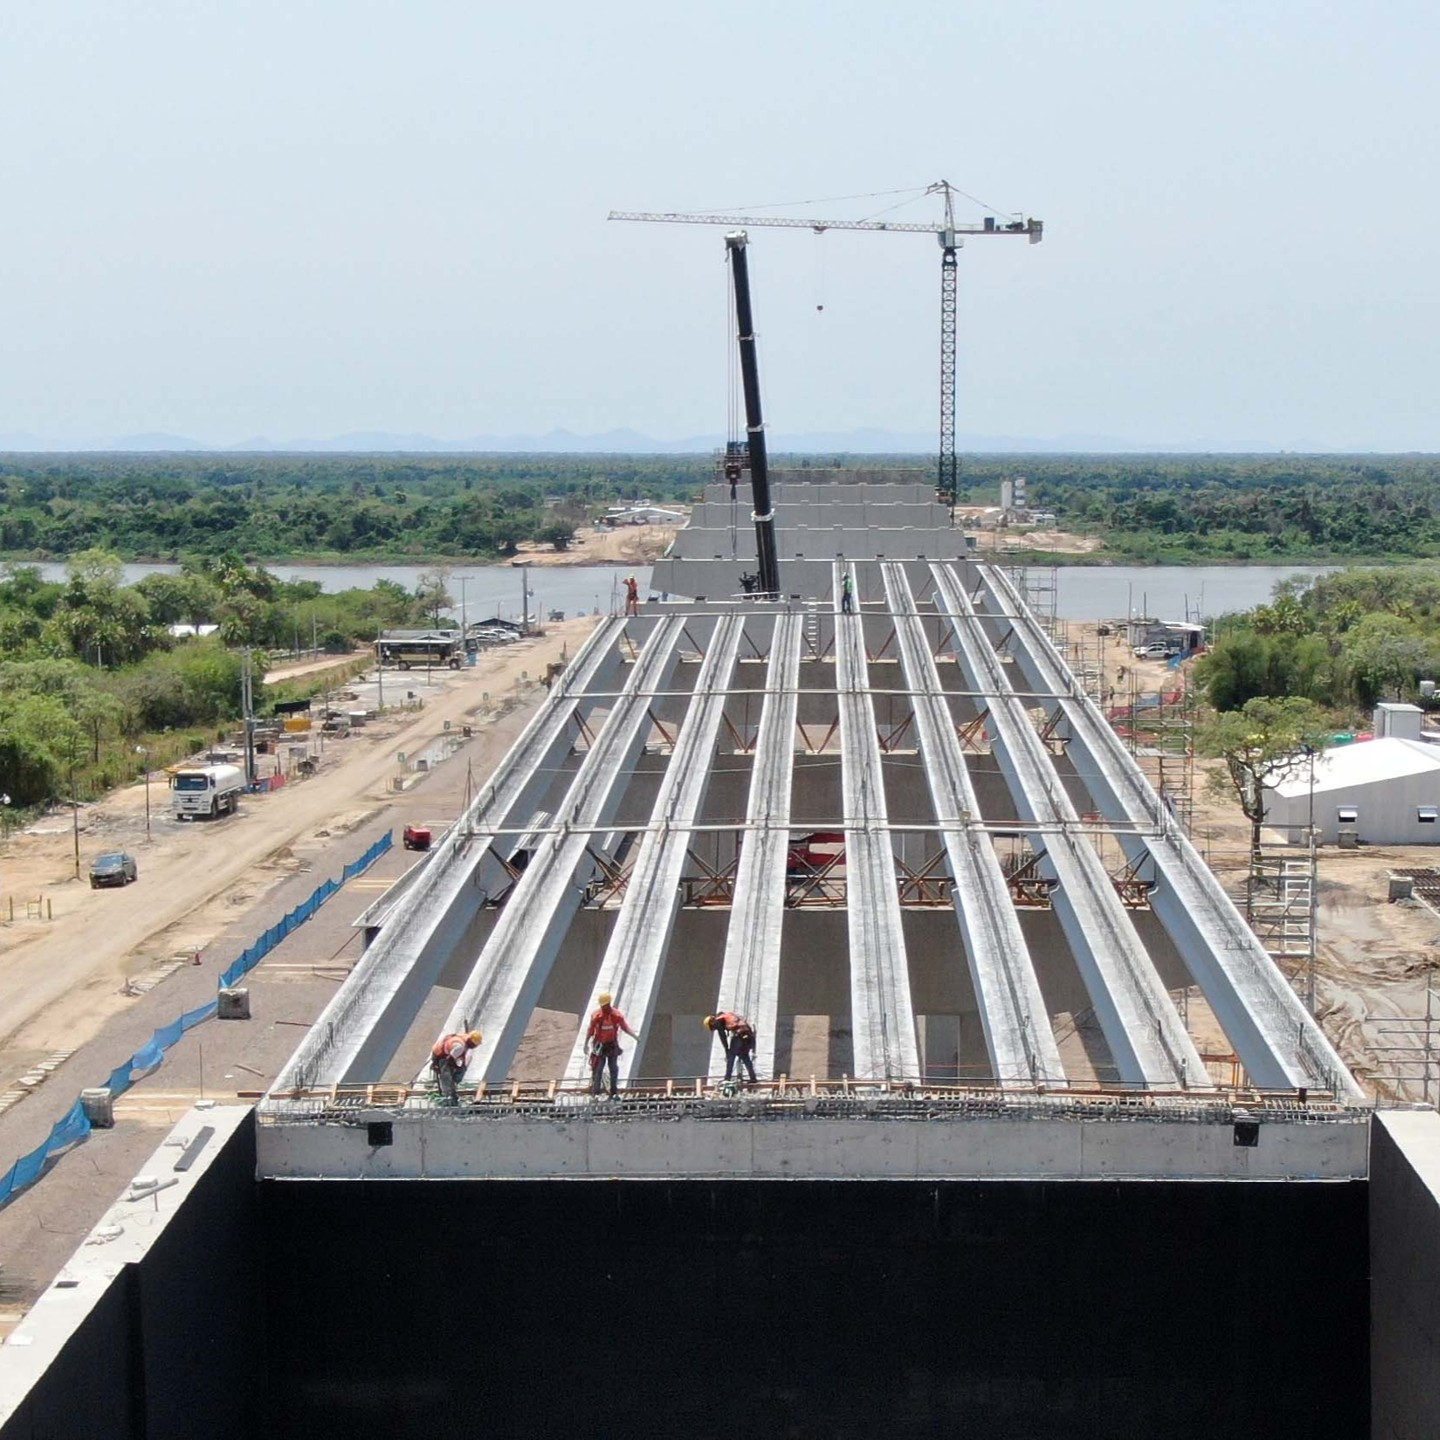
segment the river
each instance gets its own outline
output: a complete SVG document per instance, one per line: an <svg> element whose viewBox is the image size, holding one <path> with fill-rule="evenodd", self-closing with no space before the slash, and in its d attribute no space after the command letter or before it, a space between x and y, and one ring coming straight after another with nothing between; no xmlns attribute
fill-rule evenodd
<svg viewBox="0 0 1440 1440"><path fill-rule="evenodd" d="M1277 583L1287 577L1325 574L1335 566L1068 566L1055 570L1056 613L1066 619L1113 619L1136 613L1177 620L1197 611L1208 618L1221 613L1248 609L1269 599ZM543 616L555 609L570 615L619 609L625 576L634 573L644 594L650 578L649 567L520 566L496 565L451 569L448 585L458 604L463 596L469 618L518 618L523 610L522 577L529 583L529 613ZM379 579L391 580L413 591L422 572L435 567L408 565L298 566L281 564L267 567L281 579L318 581L327 592L370 587ZM177 571L175 565L129 564L124 567L127 584L153 573ZM38 567L48 579L65 579L65 565L51 562ZM1032 594L1036 578L1050 574L1048 569L1032 569Z"/></svg>

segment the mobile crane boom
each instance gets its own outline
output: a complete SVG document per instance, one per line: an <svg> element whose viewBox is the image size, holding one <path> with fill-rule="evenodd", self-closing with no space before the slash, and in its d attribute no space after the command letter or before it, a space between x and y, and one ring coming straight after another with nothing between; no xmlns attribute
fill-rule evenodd
<svg viewBox="0 0 1440 1440"><path fill-rule="evenodd" d="M749 462L754 508L752 517L756 528L758 571L758 592L766 599L778 599L780 592L773 505L768 481L768 461L761 406L757 355L748 274L747 236L743 230L726 234L725 242L731 266L736 308L739 354L745 405Z"/></svg>

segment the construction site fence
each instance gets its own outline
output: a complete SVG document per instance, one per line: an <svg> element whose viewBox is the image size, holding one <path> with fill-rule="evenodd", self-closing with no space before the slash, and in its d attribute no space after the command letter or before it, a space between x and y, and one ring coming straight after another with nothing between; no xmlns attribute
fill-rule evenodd
<svg viewBox="0 0 1440 1440"><path fill-rule="evenodd" d="M311 918L346 883L363 872L393 846L393 835L387 831L356 860L345 865L340 880L328 879L305 900L254 941L219 977L218 988L231 987L265 958L282 941ZM53 1126L46 1140L0 1175L0 1207L39 1178L50 1161L86 1138L92 1128L80 1097ZM116 1098L161 1065L167 1053L191 1028L215 1016L219 1002L212 1000L154 1031L149 1041L111 1072L104 1085Z"/></svg>

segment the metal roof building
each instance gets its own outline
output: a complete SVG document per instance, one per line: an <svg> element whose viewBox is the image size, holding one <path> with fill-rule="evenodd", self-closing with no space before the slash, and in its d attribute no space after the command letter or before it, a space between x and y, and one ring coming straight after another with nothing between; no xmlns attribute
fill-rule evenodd
<svg viewBox="0 0 1440 1440"><path fill-rule="evenodd" d="M1309 763L1300 760L1288 777L1266 791L1265 822L1293 843L1304 843L1312 817L1319 843L1335 844L1346 830L1367 844L1440 844L1440 746L1393 736L1328 749L1314 758L1313 793Z"/></svg>

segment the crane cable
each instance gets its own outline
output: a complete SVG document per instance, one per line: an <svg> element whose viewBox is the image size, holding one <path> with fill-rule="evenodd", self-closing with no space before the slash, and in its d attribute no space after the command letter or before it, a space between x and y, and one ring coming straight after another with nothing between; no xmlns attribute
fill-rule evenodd
<svg viewBox="0 0 1440 1440"><path fill-rule="evenodd" d="M694 212L700 214L750 213L757 210L793 208L799 206L839 203L855 200L887 198L898 195L909 195L917 199L927 193L926 187L911 187L903 190L892 190L834 197L826 197L790 202L768 202L761 204L753 204L722 206Z"/></svg>

